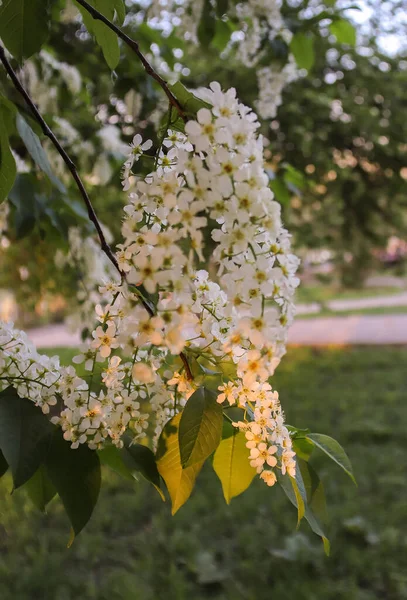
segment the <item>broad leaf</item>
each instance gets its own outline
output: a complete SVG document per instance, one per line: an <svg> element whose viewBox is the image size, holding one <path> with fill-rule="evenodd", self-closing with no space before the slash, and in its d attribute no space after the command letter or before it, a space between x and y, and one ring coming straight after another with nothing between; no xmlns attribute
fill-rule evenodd
<svg viewBox="0 0 407 600"><path fill-rule="evenodd" d="M315 61L314 44L314 39L312 35L301 32L297 32L293 37L290 44L290 49L294 56L296 62L299 68L304 68L309 71L312 67Z"/></svg>
<svg viewBox="0 0 407 600"><path fill-rule="evenodd" d="M101 481L100 461L96 451L90 450L88 446L81 444L77 450L71 449L70 443L64 440L61 429L57 429L53 437L45 465L47 474L55 487L62 501L72 526L71 537L68 546L72 544L75 536L85 527L91 516L98 499Z"/></svg>
<svg viewBox="0 0 407 600"><path fill-rule="evenodd" d="M168 489L172 504L172 514L174 515L179 509L188 499L193 489L196 479L205 461L183 469L181 465L178 436L178 430L181 417L181 413L179 413L168 422L164 428L159 440L157 452L157 467L160 474L164 480Z"/></svg>
<svg viewBox="0 0 407 600"><path fill-rule="evenodd" d="M234 434L221 441L214 455L213 462L213 467L221 482L226 503L229 504L231 499L243 493L250 485L253 479L256 474L256 470L250 466L249 457L250 452L246 445L247 440L244 433L235 429Z"/></svg>
<svg viewBox="0 0 407 600"><path fill-rule="evenodd" d="M181 461L183 468L185 468L205 460L215 451L219 444L221 439L223 422L222 407L216 400L216 394L208 389L201 387L192 394L188 400L182 413L179 428L179 441Z"/></svg>
<svg viewBox="0 0 407 600"><path fill-rule="evenodd" d="M20 398L13 387L10 387L0 393L0 448L12 472L14 488L18 488L31 478L44 460L50 445L51 438L54 427L40 409L27 399Z"/></svg>
<svg viewBox="0 0 407 600"><path fill-rule="evenodd" d="M327 435L315 433L307 434L307 439L310 440L345 471L356 485L356 480L354 476L351 463L342 446L335 440Z"/></svg>
<svg viewBox="0 0 407 600"><path fill-rule="evenodd" d="M7 198L8 195L13 186L17 173L15 160L12 154L9 143L9 136L12 130L15 112L10 108L13 106L0 96L0 203Z"/></svg>
<svg viewBox="0 0 407 600"><path fill-rule="evenodd" d="M47 39L49 31L49 26L48 3L46 0L2 0L0 7L0 37L7 48L14 57L20 61L39 51L42 45Z"/></svg>
<svg viewBox="0 0 407 600"><path fill-rule="evenodd" d="M346 44L351 46L355 46L356 42L356 31L354 27L348 20L344 19L337 19L331 23L329 27L330 31L337 39L338 43L342 44Z"/></svg>
<svg viewBox="0 0 407 600"><path fill-rule="evenodd" d="M28 124L26 120L18 113L16 121L18 131L29 153L35 162L40 168L49 178L52 182L62 193L66 193L66 188L58 178L54 175L46 153L42 146L39 138L37 135Z"/></svg>
<svg viewBox="0 0 407 600"><path fill-rule="evenodd" d="M128 469L134 474L134 471L138 472L149 482L154 486L160 495L163 501L165 501L165 497L161 487L160 475L157 466L155 457L152 451L147 447L137 443L132 444L127 436L124 437L125 446L122 450L122 454L124 462Z"/></svg>
<svg viewBox="0 0 407 600"><path fill-rule="evenodd" d="M94 35L97 42L101 48L105 59L110 69L114 70L118 65L120 58L120 49L117 35L109 27L99 20L93 18L87 10L80 5L77 5L82 15L84 23L89 32ZM109 20L113 21L116 7L117 10L117 3L110 0L88 0L89 4Z"/></svg>
<svg viewBox="0 0 407 600"><path fill-rule="evenodd" d="M31 500L38 510L45 512L47 504L53 499L57 492L55 487L52 483L47 474L44 465L41 465L34 475L25 484L22 489L26 490Z"/></svg>

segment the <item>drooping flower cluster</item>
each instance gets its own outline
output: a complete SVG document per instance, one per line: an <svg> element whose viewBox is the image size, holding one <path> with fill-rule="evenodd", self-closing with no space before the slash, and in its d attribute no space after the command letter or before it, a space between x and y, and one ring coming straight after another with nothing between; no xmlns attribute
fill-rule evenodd
<svg viewBox="0 0 407 600"><path fill-rule="evenodd" d="M78 377L73 366L60 370L60 377L47 382L50 397L61 396L64 406L60 415L52 418L64 429L64 436L74 447L87 442L91 448L101 447L106 441L121 446L123 433L129 429L137 440L148 434L155 441L167 421L184 406L195 389L202 384L203 375L194 379L191 364L205 372L209 369L219 377L218 403L243 407L245 418L235 425L245 431L252 464L270 486L275 482L275 466L291 474L295 472L291 442L278 398L268 382L285 351L287 330L294 316L293 296L298 280L295 274L299 261L290 251L290 236L281 224L279 204L274 201L263 163L263 145L256 114L237 100L234 88L223 93L218 83L211 83L195 120L187 121L184 133L169 131L156 155L154 170L144 178L138 178L131 172L135 161L142 160L153 144L136 136L125 164L123 184L129 198L122 227L123 241L117 250L117 260L125 277L119 282L113 278L98 288L103 300L96 305L97 324L91 340L73 362L82 363L89 376ZM42 378L36 366L32 378L38 387ZM17 356L18 373L25 375L25 364ZM8 351L17 336L13 331L4 348ZM202 267L208 259L212 278ZM39 394L25 393L39 404ZM36 355L33 365L42 364Z"/></svg>

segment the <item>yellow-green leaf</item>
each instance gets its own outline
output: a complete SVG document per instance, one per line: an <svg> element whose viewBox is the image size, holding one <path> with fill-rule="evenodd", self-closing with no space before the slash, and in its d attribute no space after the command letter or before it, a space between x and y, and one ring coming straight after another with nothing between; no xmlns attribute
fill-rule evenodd
<svg viewBox="0 0 407 600"><path fill-rule="evenodd" d="M244 492L250 485L256 473L255 469L250 466L249 457L249 450L246 446L246 439L244 433L235 430L235 434L222 440L219 445L214 455L213 462L213 467L221 482L226 503L229 504L232 498L237 496Z"/></svg>
<svg viewBox="0 0 407 600"><path fill-rule="evenodd" d="M205 462L202 461L184 469L182 468L179 447L178 433L181 416L180 412L168 422L164 428L159 440L157 454L157 467L160 474L164 480L168 489L172 504L172 514L174 515L179 509L188 499L193 489L196 478Z"/></svg>

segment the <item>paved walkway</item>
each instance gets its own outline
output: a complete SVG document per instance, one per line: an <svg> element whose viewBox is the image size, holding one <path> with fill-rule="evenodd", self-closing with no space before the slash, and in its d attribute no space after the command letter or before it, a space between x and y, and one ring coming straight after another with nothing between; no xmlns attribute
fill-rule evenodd
<svg viewBox="0 0 407 600"><path fill-rule="evenodd" d="M399 344L407 345L407 314L393 315L365 315L325 317L320 318L296 319L289 333L289 343L293 345L311 345L309 346L368 344L372 345ZM31 339L39 347L55 347L78 346L80 342L79 335L70 333L63 325L53 325L43 328L33 329L28 332Z"/></svg>
<svg viewBox="0 0 407 600"><path fill-rule="evenodd" d="M323 306L333 311L346 311L377 308L384 307L388 307L407 306L407 291L406 291L392 295L384 295L354 299L332 300L325 303ZM306 304L297 304L297 314L308 314L321 312L321 304L316 302Z"/></svg>

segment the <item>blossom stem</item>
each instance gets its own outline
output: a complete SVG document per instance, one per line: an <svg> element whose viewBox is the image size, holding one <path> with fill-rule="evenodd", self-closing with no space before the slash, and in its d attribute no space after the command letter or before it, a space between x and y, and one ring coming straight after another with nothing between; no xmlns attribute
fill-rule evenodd
<svg viewBox="0 0 407 600"><path fill-rule="evenodd" d="M188 120L186 114L181 105L171 91L166 81L157 73L141 51L137 42L131 38L122 30L85 0L77 0L77 3L83 7L93 18L102 22L127 44L136 54L143 66L147 74L155 80L161 87L168 98L170 104L176 108L181 117L185 122Z"/></svg>

